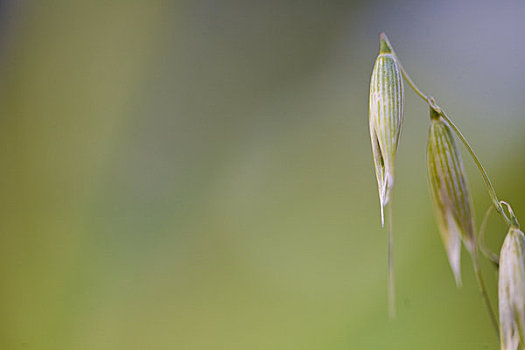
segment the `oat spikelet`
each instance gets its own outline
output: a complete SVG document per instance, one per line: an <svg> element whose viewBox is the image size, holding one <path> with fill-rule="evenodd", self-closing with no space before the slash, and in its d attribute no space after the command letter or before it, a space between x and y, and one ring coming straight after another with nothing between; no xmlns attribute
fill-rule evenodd
<svg viewBox="0 0 525 350"><path fill-rule="evenodd" d="M461 285L460 259L462 239L466 247L473 256L476 252L475 231L472 209L472 202L463 166L461 155L456 145L450 126L437 112L431 109L431 123L427 153L427 166L434 206L441 235L455 279L457 286Z"/></svg>
<svg viewBox="0 0 525 350"><path fill-rule="evenodd" d="M499 281L498 290L499 306L500 328L501 350L516 350L520 342L520 331L522 335L525 330L525 237L522 231L516 227L512 226L509 230L502 247L500 257Z"/></svg>
<svg viewBox="0 0 525 350"><path fill-rule="evenodd" d="M371 78L369 101L369 124L375 170L378 186L381 211L381 222L384 227L384 213L385 207L389 202L394 181L394 164L403 118L403 102L404 98L402 78L397 60L393 53L385 35L381 33L380 42L380 51L374 66Z"/></svg>
<svg viewBox="0 0 525 350"><path fill-rule="evenodd" d="M375 170L378 186L381 211L381 221L383 228L385 223L385 208L388 204L388 293L389 313L391 318L395 318L395 303L393 259L393 240L391 216L391 196L394 180L394 163L401 130L403 115L403 98L404 100L402 77L398 63L386 36L381 32L380 39L380 50L372 71L369 100L369 125Z"/></svg>

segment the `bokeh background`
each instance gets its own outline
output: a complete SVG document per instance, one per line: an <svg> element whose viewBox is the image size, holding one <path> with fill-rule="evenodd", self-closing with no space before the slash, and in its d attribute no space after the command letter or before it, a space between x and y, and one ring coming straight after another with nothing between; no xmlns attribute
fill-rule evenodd
<svg viewBox="0 0 525 350"><path fill-rule="evenodd" d="M368 130L368 85L381 31L387 32L402 62L423 90L434 96L466 134L486 166L501 197L512 203L518 216L525 222L525 97L524 1L281 1L199 0L27 1L1 1L0 7L0 349L435 349L497 349L497 341L478 292L467 255L463 259L464 286L457 290L434 221L426 177L425 156L429 109L406 87L405 122L397 160L394 206L395 252L398 316L395 321L388 320L386 299L386 234L380 227L378 200ZM466 157L478 222L489 202L480 177ZM488 245L497 251L506 232L502 221L493 216L489 224ZM494 304L496 300L496 271L486 262L482 266Z"/></svg>

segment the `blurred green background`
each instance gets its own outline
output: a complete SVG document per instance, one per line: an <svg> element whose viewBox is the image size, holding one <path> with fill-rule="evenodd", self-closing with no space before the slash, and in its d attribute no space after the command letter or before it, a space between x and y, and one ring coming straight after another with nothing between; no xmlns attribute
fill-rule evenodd
<svg viewBox="0 0 525 350"><path fill-rule="evenodd" d="M378 32L386 31L405 67L424 90L434 96L462 128L483 161L501 197L512 203L517 215L525 220L525 130L524 1L418 1L169 1L165 0L57 1L1 1L0 12L0 349L494 349L498 346L476 286L468 256L463 254L464 287L457 290L434 221L426 178L425 159L429 109L406 87L405 122L397 161L394 216L398 319L388 320L386 300L386 234L380 227L379 206L368 131L368 82L378 47ZM478 220L490 203L479 176L466 157ZM490 222L488 244L496 251L504 238L505 226L495 217ZM493 300L496 304L496 272L488 263L482 265Z"/></svg>

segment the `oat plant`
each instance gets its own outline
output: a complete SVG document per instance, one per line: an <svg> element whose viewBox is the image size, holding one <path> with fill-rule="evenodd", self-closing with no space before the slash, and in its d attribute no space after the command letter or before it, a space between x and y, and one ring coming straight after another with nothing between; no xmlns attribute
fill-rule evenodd
<svg viewBox="0 0 525 350"><path fill-rule="evenodd" d="M402 127L404 98L403 79L430 108L430 124L427 151L427 170L438 226L452 272L457 286L461 287L461 244L463 243L472 260L475 275L490 319L499 337L502 350L525 349L525 237L510 205L499 199L485 169L464 135L432 97L426 94L416 85L402 65L385 34L381 33L379 51L372 73L369 100L369 125L374 163L378 189L382 227L386 226L388 237L388 290L389 312L392 318L395 314L394 282L392 244L392 193L394 182L394 165ZM473 206L462 158L458 147L457 140L465 147L481 174L492 202L477 233L473 212ZM487 218L494 208L509 228L499 256L486 248L483 241ZM480 253L499 267L498 298L499 322L493 310L479 265Z"/></svg>

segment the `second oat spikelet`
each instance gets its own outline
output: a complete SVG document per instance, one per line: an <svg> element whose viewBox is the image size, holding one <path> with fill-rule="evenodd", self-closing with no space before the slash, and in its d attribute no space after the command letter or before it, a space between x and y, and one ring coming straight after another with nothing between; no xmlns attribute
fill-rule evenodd
<svg viewBox="0 0 525 350"><path fill-rule="evenodd" d="M461 286L460 257L462 240L470 253L475 257L476 249L475 229L472 209L472 201L463 167L461 155L456 145L450 126L440 115L437 111L431 108L431 124L427 152L427 166L433 200L439 228L445 247L450 265L453 271L457 286Z"/></svg>

